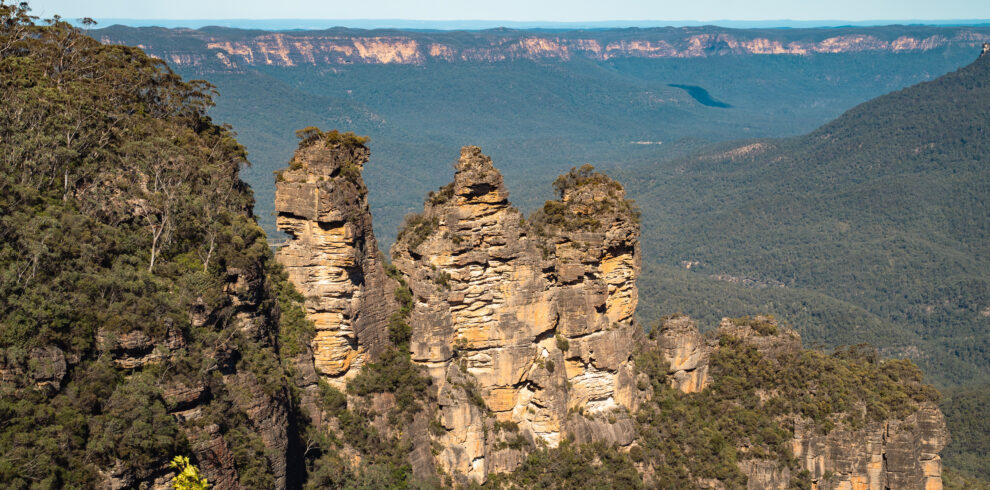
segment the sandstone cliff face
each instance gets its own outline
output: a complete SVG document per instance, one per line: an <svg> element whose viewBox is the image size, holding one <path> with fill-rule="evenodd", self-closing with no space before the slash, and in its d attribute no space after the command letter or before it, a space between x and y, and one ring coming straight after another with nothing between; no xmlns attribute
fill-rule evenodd
<svg viewBox="0 0 990 490"><path fill-rule="evenodd" d="M141 47L177 66L215 67L220 70L237 70L252 66L290 66L368 64L397 64L420 65L432 62L496 62L512 60L566 60L582 58L603 61L619 58L697 58L726 55L799 55L870 52L920 52L952 46L978 47L990 39L990 33L980 28L931 30L926 32L892 36L887 32L813 30L792 30L776 33L715 28L643 29L635 33L603 32L597 36L585 31L563 34L536 34L532 32L474 33L454 39L442 34L420 35L407 32L358 32L348 30L307 33L268 32L230 38L202 31L183 30L181 34L198 44L193 50L186 42L179 48L157 43L155 35L141 40ZM104 35L101 40L106 43L118 42L113 35Z"/></svg>
<svg viewBox="0 0 990 490"><path fill-rule="evenodd" d="M566 231L549 224L542 231L528 224L519 211L510 206L500 173L477 147L464 147L457 165L454 182L429 197L423 214L410 221L391 251L394 265L406 277L416 302L410 320L413 330L411 345L413 360L426 367L439 387L442 422L446 433L440 437L443 449L438 458L442 468L481 481L490 472L511 470L519 460L496 449L485 435L488 418L517 424L522 434L539 444L555 447L564 437L628 444L632 438L627 419L612 425L601 418L633 408L633 376L630 356L634 332L633 315L637 300L635 281L639 271L638 226L620 212L589 215L604 200L623 200L621 187L610 181L570 187L556 204L565 219L586 219L595 224ZM484 403L472 403L476 395Z"/></svg>
<svg viewBox="0 0 990 490"><path fill-rule="evenodd" d="M526 220L510 203L501 175L478 147L463 147L452 183L429 195L422 214L410 215L391 252L394 271L408 287L411 299L401 311L393 294L400 283L387 276L375 240L360 170L369 157L364 145L304 144L278 180L278 225L293 238L276 253L296 287L305 295L307 315L317 327L310 348L295 359L302 408L322 430L336 431L338 422L322 413L316 400L318 376L341 389L361 367L389 348L389 315L408 311L410 357L433 379L428 408L415 414L405 428L397 428L383 415L371 418L377 430L407 442L415 475L432 479L438 468L461 483L485 481L491 473L513 471L535 447L555 447L565 439L631 448L637 439L637 426L629 415L644 401L645 374L635 372L631 357L637 346L648 342L634 320L640 259L637 218L620 185L587 167L572 170L554 183L558 198ZM925 405L905 417L872 422L854 429L841 426L827 433L799 417L786 418L798 469L775 460L743 459L740 465L752 488L788 488L799 470L807 470L815 488L941 488L939 452L948 439L943 418L934 405ZM669 364L668 384L687 394L701 392L713 383L711 362L720 347L718 336L702 335L689 317L673 316L656 331L655 347ZM717 333L741 340L769 359L801 350L800 336L766 316L722 321ZM216 453L209 466L220 475L230 465L223 441L212 437L208 426L197 447ZM347 405L364 406L375 414L386 414L396 402L391 393L350 398ZM196 398L195 390L178 391L176 397ZM247 413L265 412L261 406L247 406ZM362 456L345 449L348 458L357 462ZM698 482L719 488L718 480Z"/></svg>
<svg viewBox="0 0 990 490"><path fill-rule="evenodd" d="M810 473L814 489L855 489L872 490L895 489L942 490L941 461L938 453L949 441L943 415L935 405L926 405L904 419L871 423L866 427L858 430L838 429L826 435L816 431L808 424L797 423L791 444L794 455L800 463L800 468ZM749 478L748 487L752 489L788 489L792 472L778 465L747 462L742 465Z"/></svg>
<svg viewBox="0 0 990 490"><path fill-rule="evenodd" d="M246 366L238 366L236 360L243 354L230 347L220 347L214 355L221 377L223 387L229 394L236 409L246 415L254 433L259 435L267 450L268 468L273 477L276 488L286 488L289 446L290 404L285 385L269 386ZM235 467L230 445L216 424L203 425L199 420L203 415L203 407L212 397L207 385L187 386L181 383L174 383L165 390L165 400L190 441L194 455L201 465L201 470L215 488L240 488L239 475ZM226 320L254 343L267 349L270 356L274 354L277 330L277 312L269 310L263 303L271 295L261 264L255 264L249 269L228 269L225 290L232 312ZM218 312L201 312L193 317L193 325L198 326L223 320L217 318Z"/></svg>
<svg viewBox="0 0 990 490"><path fill-rule="evenodd" d="M934 404L924 403L914 412L903 418L869 422L863 427L852 429L843 425L825 434L815 428L815 424L797 417L793 422L793 436L789 447L799 464L799 470L808 470L814 489L942 489L941 462L938 452L948 443L948 433L943 415ZM710 382L709 359L719 347L717 337L700 335L690 318L681 316L665 320L656 338L658 347L670 364L669 383L687 394L698 391ZM741 339L765 355L772 357L779 353L801 349L800 336L794 331L779 325L772 318L760 316L744 322L723 319L716 333ZM791 489L791 479L796 473L774 461L743 460L740 467L747 476L749 489Z"/></svg>
<svg viewBox="0 0 990 490"><path fill-rule="evenodd" d="M890 488L931 490L942 488L940 451L948 442L948 434L943 416L935 405L926 405L904 419L878 422L856 431L840 429L825 435L817 434L806 425L796 425L792 448L795 456L822 489L860 488L873 490Z"/></svg>
<svg viewBox="0 0 990 490"><path fill-rule="evenodd" d="M395 286L387 279L372 228L366 190L359 170L367 162L369 151L362 145L337 144L333 146L317 143L303 147L295 153L291 167L280 174L276 195L277 226L292 237L276 254L276 259L285 267L291 281L306 299L305 307L316 328L312 349L316 371L338 388L343 388L346 379L356 373L369 356L377 354L387 341L386 321L394 306L391 292Z"/></svg>
<svg viewBox="0 0 990 490"><path fill-rule="evenodd" d="M671 386L685 393L697 393L709 385L708 366L709 355L713 346L699 332L696 325L688 316L678 316L666 320L660 325L660 329L656 339L661 352L670 365L670 377L669 381Z"/></svg>
<svg viewBox="0 0 990 490"><path fill-rule="evenodd" d="M265 447L266 469L273 478L275 488L286 488L290 421L288 393L283 385L267 386L250 367L237 362L244 354L228 339L201 355L213 361L210 369L221 372L214 385L208 378L169 379L163 376L162 401L189 442L191 454L205 478L217 489L242 488L231 445L224 428L208 419L210 410L223 410L211 404L221 392L227 393L235 411L246 415L248 430L258 435ZM217 326L231 327L251 342L274 356L277 314L262 304L270 293L261 264L255 264L249 269L228 268L223 291L226 297L218 310L208 311L195 304L190 317L193 328ZM162 338L155 338L140 330L117 335L100 332L97 340L116 367L135 369L171 362L179 350L187 347L186 339L177 327L169 326ZM175 474L166 464L142 469L137 474L118 462L115 466L99 470L105 488L171 488L170 478ZM41 373L33 375L39 387L57 384L65 374L65 360L58 348L32 350L32 355L43 361ZM0 362L0 377L5 372Z"/></svg>

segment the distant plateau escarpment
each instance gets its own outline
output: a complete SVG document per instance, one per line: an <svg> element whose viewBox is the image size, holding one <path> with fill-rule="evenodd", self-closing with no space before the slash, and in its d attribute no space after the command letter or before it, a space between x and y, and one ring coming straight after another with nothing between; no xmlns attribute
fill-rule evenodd
<svg viewBox="0 0 990 490"><path fill-rule="evenodd" d="M208 67L220 70L235 70L252 66L276 66L386 64L421 65L434 62L494 62L518 60L562 60L585 59L600 61L628 58L699 58L727 55L803 55L872 52L920 52L951 47L975 48L990 40L990 27L835 28L830 29L740 30L715 27L697 27L546 32L504 29L467 32L426 32L383 30L361 30L337 28L327 30L270 32L219 28L187 29L135 28L113 26L93 33L102 42L136 45L176 66Z"/></svg>

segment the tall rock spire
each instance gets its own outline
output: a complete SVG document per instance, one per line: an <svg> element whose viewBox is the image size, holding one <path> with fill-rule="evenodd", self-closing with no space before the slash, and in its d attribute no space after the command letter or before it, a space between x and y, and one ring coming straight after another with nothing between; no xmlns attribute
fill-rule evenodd
<svg viewBox="0 0 990 490"><path fill-rule="evenodd" d="M387 343L387 318L395 307L383 266L384 262L375 239L361 170L369 158L369 151L358 139L342 137L333 132L311 141L303 142L295 153L288 169L277 174L276 195L277 227L292 237L275 255L286 270L290 280L305 298L306 310L316 329L312 347L316 371L338 388L343 388L346 379L353 376L370 355L376 355Z"/></svg>
<svg viewBox="0 0 990 490"><path fill-rule="evenodd" d="M438 461L447 470L481 482L488 473L512 470L524 455L506 446L488 426L497 421L513 424L526 439L555 448L566 436L583 443L599 440L626 445L632 441L633 425L627 414L635 402L631 357L633 338L637 332L633 319L637 298L635 281L639 271L638 222L619 184L587 169L576 170L559 182L560 201L550 201L531 224L509 203L502 176L477 146L462 147L452 183L427 197L423 214L409 218L391 252L394 264L405 277L416 300L411 317L413 359L428 369L440 389L441 421L445 429Z"/></svg>

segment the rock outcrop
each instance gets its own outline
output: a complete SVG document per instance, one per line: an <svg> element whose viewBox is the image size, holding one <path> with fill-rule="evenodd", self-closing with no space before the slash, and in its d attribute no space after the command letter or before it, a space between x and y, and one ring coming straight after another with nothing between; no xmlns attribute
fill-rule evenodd
<svg viewBox="0 0 990 490"><path fill-rule="evenodd" d="M361 367L390 349L390 325L407 325L410 360L432 379L428 407L411 417L402 431L390 425L386 416L373 416L375 429L406 441L416 476L449 475L460 483L485 481L489 474L512 471L537 447L556 447L564 440L633 448L640 430L630 416L649 395L649 376L635 371L632 356L639 345L651 345L669 365L666 383L690 397L713 384L713 366L722 338L737 339L768 360L801 352L801 336L766 316L722 320L716 335L702 335L689 317L667 317L649 342L634 320L640 262L638 215L619 184L587 167L573 169L553 183L558 196L527 219L511 205L500 173L478 147L463 147L452 182L427 197L422 214L409 215L391 251L393 269L387 274L374 237L361 170L369 153L360 141L320 134L323 139L301 144L288 170L278 173L278 225L293 237L276 253L291 281L304 294L306 313L317 329L310 348L295 359L301 406L320 430L339 431L337 423L319 408L317 376L342 389ZM795 414L782 418L798 468L774 459L742 458L739 467L753 488L787 488L803 469L817 488L941 488L939 452L948 440L941 414L933 405L923 405L910 415L827 431ZM391 393L375 393L358 400L352 392L347 405L368 407L371 414L388 414L396 404ZM200 444L218 452L214 466L223 468L223 445L209 437ZM773 397L773 388L763 388L759 397Z"/></svg>
<svg viewBox="0 0 990 490"><path fill-rule="evenodd" d="M807 424L796 425L792 449L802 468L810 471L812 480L822 489L862 488L867 489L884 489L888 488L933 490L942 488L940 451L948 442L948 434L943 416L935 405L926 405L904 419L870 423L867 427L857 430L838 429L826 435L817 432ZM761 489L759 481L751 481L751 485ZM787 488L778 483L778 488Z"/></svg>
<svg viewBox="0 0 990 490"><path fill-rule="evenodd" d="M676 316L666 319L661 323L656 338L661 353L670 365L670 377L669 381L671 386L685 393L694 393L702 390L709 384L708 369L708 361L712 346L699 332L695 323L688 316Z"/></svg>
<svg viewBox="0 0 990 490"><path fill-rule="evenodd" d="M434 436L439 445L438 466L449 473L482 482L489 473L513 470L525 457L520 445L555 447L564 438L629 445L635 430L627 414L635 405L633 368L630 359L637 331L633 317L638 299L635 282L640 266L637 218L620 185L584 167L558 182L559 200L550 202L530 223L510 203L500 174L477 147L463 147L453 182L428 197L423 213L410 218L391 252L394 266L412 292L410 356L434 379L442 433ZM366 362L376 357L388 340L387 318L396 311L395 282L386 277L373 234L360 169L369 156L364 145L320 142L301 145L289 169L279 173L276 203L279 227L293 237L275 255L305 298L306 313L317 329L312 345L314 370L339 389Z"/></svg>
<svg viewBox="0 0 990 490"><path fill-rule="evenodd" d="M446 34L393 31L386 33L370 31L251 32L234 36L215 31L195 30L154 31L109 29L96 31L102 42L136 44L173 65L223 71L238 71L254 66L316 66L362 64L424 65L430 63L487 63L517 60L554 61L585 59L600 61L635 58L656 59L676 59L734 55L802 55L875 52L924 52L951 47L978 47L990 38L990 32L980 27L941 27L917 28L909 36L876 28L810 29L788 29L777 32L736 30L716 27L664 28L600 32L581 30L550 33L505 30L474 33L468 36L460 35L455 39ZM169 36L182 36L183 42L170 41Z"/></svg>
<svg viewBox="0 0 990 490"><path fill-rule="evenodd" d="M395 308L392 293L395 286L387 278L383 268L383 260L373 233L366 191L360 172L370 153L364 145L322 141L302 146L294 156L289 169L280 172L276 195L277 226L292 237L277 253L276 258L286 269L290 280L306 299L305 308L317 331L311 345L316 371L336 387L342 388L348 376L353 376L370 355L376 355L387 341L387 318Z"/></svg>
<svg viewBox="0 0 990 490"><path fill-rule="evenodd" d="M0 385L10 386L27 387L52 391L58 391L61 387L67 373L67 367L66 356L60 348L52 346L31 349L27 352L22 351L18 352L13 349L0 349Z"/></svg>
<svg viewBox="0 0 990 490"><path fill-rule="evenodd" d="M824 434L813 422L798 416L785 422L793 426L793 437L790 441L790 450L800 466L796 471L774 461L751 459L742 461L739 466L747 476L749 489L791 489L792 479L800 469L808 471L814 489L942 489L941 460L938 454L948 442L948 433L943 415L933 403L921 403L915 411L904 417L868 422L861 427L852 428L843 424ZM670 365L668 377L672 386L686 393L698 392L710 383L709 360L719 348L719 338L726 336L741 340L762 354L771 358L801 349L800 336L793 330L779 325L772 317L762 316L722 320L715 335L701 335L689 317L676 316L663 321L656 337L657 347Z"/></svg>
<svg viewBox="0 0 990 490"><path fill-rule="evenodd" d="M485 439L487 417L517 425L522 434L541 445L554 447L565 437L630 444L631 426L607 423L603 418L633 408L632 340L636 331L633 316L637 302L635 280L639 272L638 226L618 184L599 174L572 172L571 180L559 183L560 201L550 201L531 223L509 203L501 175L478 147L463 147L453 182L427 198L424 213L409 220L391 252L394 265L406 277L416 302L411 316L413 360L427 368L439 387L444 433L439 461L443 468L482 481L487 473L511 470L518 458L504 457Z"/></svg>

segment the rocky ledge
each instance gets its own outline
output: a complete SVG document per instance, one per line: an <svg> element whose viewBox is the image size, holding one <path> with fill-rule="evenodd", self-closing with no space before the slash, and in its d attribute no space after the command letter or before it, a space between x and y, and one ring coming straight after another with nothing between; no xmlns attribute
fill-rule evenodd
<svg viewBox="0 0 990 490"><path fill-rule="evenodd" d="M500 173L478 147L464 146L454 166L454 181L427 195L422 213L408 215L386 265L374 237L361 170L370 155L360 137L313 131L301 144L288 169L277 173L278 226L292 237L275 255L305 299L306 314L315 327L310 350L294 360L303 387L302 406L322 430L340 431L331 414L319 408L318 378L346 392L346 407L369 406L371 415L386 413L388 393L364 398L347 382L399 352L429 379L423 409L409 419L408 427L392 427L376 415L380 431L408 441L414 474L451 477L447 484L487 481L489 475L514 471L535 448L556 448L566 440L581 444L599 441L630 455L647 484L659 473L667 455L644 437L644 423L678 423L663 403L691 403L691 396L719 397L724 408L741 404L735 392L766 412L755 428L739 424L740 433L725 436L741 444L735 450L740 478L751 488L787 488L795 482L809 482L816 488L941 488L939 452L948 440L944 422L916 368L901 361L847 360L802 348L799 334L768 317L725 319L716 331L703 335L688 317L671 316L647 337L635 320L640 256L638 213L620 185L586 164L555 180L556 197L528 218L512 206ZM807 374L811 365L849 373L850 381ZM688 480L713 489L734 486L702 475L703 467ZM780 435L772 445L757 441L769 432ZM756 371L741 374L732 370L751 364Z"/></svg>

